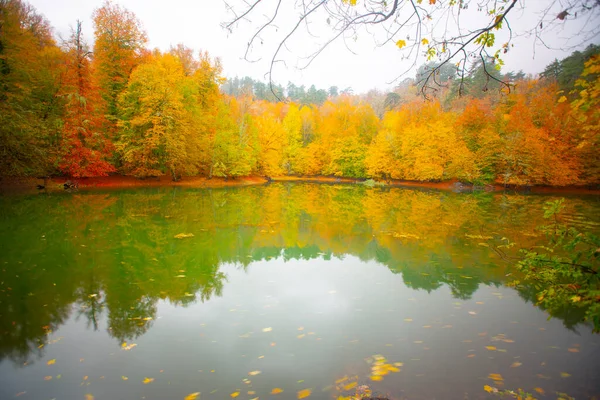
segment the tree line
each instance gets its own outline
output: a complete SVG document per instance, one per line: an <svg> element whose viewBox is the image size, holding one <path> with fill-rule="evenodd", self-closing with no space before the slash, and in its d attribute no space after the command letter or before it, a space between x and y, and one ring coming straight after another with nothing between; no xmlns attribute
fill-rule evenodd
<svg viewBox="0 0 600 400"><path fill-rule="evenodd" d="M434 65L421 66L415 79L404 81L393 93L352 95L350 90L303 88L290 83L285 90L278 84L272 92L267 85L248 79L224 80L220 61L203 52L198 54L181 44L164 51L146 49L147 37L139 20L130 11L108 1L93 12L94 43L92 48L83 39L81 22L77 22L69 37L55 40L50 23L31 6L20 0L0 0L0 176L29 176L64 175L74 177L91 177L117 173L139 177L170 175L174 180L193 175L228 177L252 175L331 175L340 177L434 181L453 179L479 184L499 182L520 185L548 184L552 185L597 184L600 176L597 155L600 120L600 58L597 45L547 67L539 80L520 73L502 75L494 58L474 63L465 79L456 80L456 70L438 69L435 87L418 78Z"/></svg>

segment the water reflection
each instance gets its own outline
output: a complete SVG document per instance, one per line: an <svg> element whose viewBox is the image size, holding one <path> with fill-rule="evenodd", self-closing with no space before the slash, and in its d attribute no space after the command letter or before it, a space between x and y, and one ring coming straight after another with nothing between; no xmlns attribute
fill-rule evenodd
<svg viewBox="0 0 600 400"><path fill-rule="evenodd" d="M122 343L139 337L150 329L157 317L157 305L161 299L180 308L221 295L228 280L222 265L231 264L244 271L253 262L278 258L287 262L291 260L342 259L349 255L384 265L395 274L401 274L406 287L432 292L446 285L456 299L468 300L481 284L500 286L507 282L511 267L490 251L489 245L510 238L525 247L536 242L535 227L542 223L542 205L549 197L509 195L488 193L461 194L399 189L384 190L359 187L300 184L274 184L270 186L214 190L157 189L1 198L0 221L0 359L8 358L19 366L43 356L49 333L55 331L73 315L85 321L89 330L101 329L100 321L106 317L108 334ZM568 211L575 222L589 225L596 221L600 208L596 198L567 198ZM571 329L580 321L580 316L569 309L557 316ZM532 293L522 288L521 298L532 302ZM192 233L194 237L175 239L179 233Z"/></svg>

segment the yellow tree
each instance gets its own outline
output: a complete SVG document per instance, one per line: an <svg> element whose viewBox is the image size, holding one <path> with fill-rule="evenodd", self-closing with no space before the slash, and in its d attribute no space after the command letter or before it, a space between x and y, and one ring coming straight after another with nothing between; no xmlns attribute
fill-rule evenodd
<svg viewBox="0 0 600 400"><path fill-rule="evenodd" d="M53 39L49 22L31 6L19 0L2 0L0 4L0 155L0 175L24 175L47 174L54 171L59 151L60 135L60 117L62 102L58 94L63 62L63 55Z"/></svg>
<svg viewBox="0 0 600 400"><path fill-rule="evenodd" d="M122 157L125 169L129 174L140 177L160 175L169 172L175 181L182 175L196 173L199 160L192 155L199 153L200 139L196 127L196 89L193 80L185 75L184 68L176 57L169 54L162 54L156 51L150 61L137 67L132 73L128 86L119 98L119 104L122 116L119 122L120 138L116 146Z"/></svg>
<svg viewBox="0 0 600 400"><path fill-rule="evenodd" d="M94 49L93 47L95 77L101 90L101 95L104 101L105 114L109 124L107 128L111 131L115 130L118 117L117 99L119 95L126 87L130 74L141 59L147 39L139 21L131 11L109 1L105 1L102 7L95 10L92 16L94 24Z"/></svg>
<svg viewBox="0 0 600 400"><path fill-rule="evenodd" d="M571 103L573 116L578 120L581 127L581 133L579 138L578 150L584 166L584 182L591 184L600 184L600 157L598 157L600 145L600 55L595 55L586 62L581 78L576 81L576 90L578 97Z"/></svg>
<svg viewBox="0 0 600 400"><path fill-rule="evenodd" d="M260 105L264 110L253 118L258 134L259 151L258 156L258 169L260 173L269 176L275 176L280 175L284 172L283 165L285 144L287 136L284 125L280 119L279 109L281 108L281 104L275 104L261 101Z"/></svg>

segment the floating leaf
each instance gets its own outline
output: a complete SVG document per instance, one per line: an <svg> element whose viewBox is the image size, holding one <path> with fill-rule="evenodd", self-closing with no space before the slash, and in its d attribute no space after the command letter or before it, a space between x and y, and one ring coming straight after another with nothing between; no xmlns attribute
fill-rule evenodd
<svg viewBox="0 0 600 400"><path fill-rule="evenodd" d="M194 234L190 233L182 233L175 235L174 238L181 239L192 237L194 237Z"/></svg>
<svg viewBox="0 0 600 400"><path fill-rule="evenodd" d="M311 394L312 393L310 389L304 389L299 391L298 390L297 397L299 399L301 399L309 397Z"/></svg>
<svg viewBox="0 0 600 400"><path fill-rule="evenodd" d="M488 376L488 378L493 380L496 381L502 381L504 380L502 376L500 374L494 373L490 373Z"/></svg>
<svg viewBox="0 0 600 400"><path fill-rule="evenodd" d="M571 376L570 374L565 372L561 372L560 375L563 378L567 378Z"/></svg>
<svg viewBox="0 0 600 400"><path fill-rule="evenodd" d="M494 346L485 346L486 349L492 351L494 351L498 349Z"/></svg>
<svg viewBox="0 0 600 400"><path fill-rule="evenodd" d="M48 381L52 379L54 377L50 376L46 376L45 375L44 380Z"/></svg>
<svg viewBox="0 0 600 400"><path fill-rule="evenodd" d="M279 388L274 388L273 390L272 388L271 394L279 394L283 392L283 389Z"/></svg>
<svg viewBox="0 0 600 400"><path fill-rule="evenodd" d="M268 328L263 328L262 331L265 332L271 332L272 330L272 328L270 327L266 327Z"/></svg>
<svg viewBox="0 0 600 400"><path fill-rule="evenodd" d="M542 388L538 387L534 388L534 390L540 394L544 395L545 393L545 392Z"/></svg>
<svg viewBox="0 0 600 400"><path fill-rule="evenodd" d="M517 362L513 362L510 367L515 368L521 366L522 364L521 362L515 361Z"/></svg>
<svg viewBox="0 0 600 400"><path fill-rule="evenodd" d="M350 390L357 386L359 384L356 382L352 382L348 384L343 387L345 391L346 390Z"/></svg>
<svg viewBox="0 0 600 400"><path fill-rule="evenodd" d="M231 392L230 397L235 398L239 396L241 394L239 393L241 392L237 391L232 393Z"/></svg>
<svg viewBox="0 0 600 400"><path fill-rule="evenodd" d="M411 322L414 320L410 318L405 318L404 321L407 322Z"/></svg>
<svg viewBox="0 0 600 400"><path fill-rule="evenodd" d="M56 359L52 359L48 361L47 364L48 365L52 365L56 363Z"/></svg>
<svg viewBox="0 0 600 400"><path fill-rule="evenodd" d="M130 379L126 376L121 376L122 380L126 381L126 380Z"/></svg>
<svg viewBox="0 0 600 400"><path fill-rule="evenodd" d="M200 394L200 392L193 392L195 393L191 393L184 398L184 400L196 400Z"/></svg>
<svg viewBox="0 0 600 400"><path fill-rule="evenodd" d="M94 396L90 394L86 394L85 396L85 400L94 400Z"/></svg>
<svg viewBox="0 0 600 400"><path fill-rule="evenodd" d="M154 378L151 378L145 377L143 381L142 380L143 384L147 384L153 382L154 380Z"/></svg>
<svg viewBox="0 0 600 400"><path fill-rule="evenodd" d="M382 381L384 378L382 376L378 375L373 375L369 377L371 378L370 379L374 381Z"/></svg>
<svg viewBox="0 0 600 400"><path fill-rule="evenodd" d="M568 348L568 351L574 353L580 352L579 351L579 349L577 348Z"/></svg>
<svg viewBox="0 0 600 400"><path fill-rule="evenodd" d="M261 371L255 370L256 371L252 371L248 373L248 375L253 376L258 375L262 372Z"/></svg>
<svg viewBox="0 0 600 400"><path fill-rule="evenodd" d="M468 314L472 315L476 315L477 313L473 311L469 311Z"/></svg>
<svg viewBox="0 0 600 400"><path fill-rule="evenodd" d="M301 339L305 337L307 335L303 334L301 334L296 337L299 339Z"/></svg>

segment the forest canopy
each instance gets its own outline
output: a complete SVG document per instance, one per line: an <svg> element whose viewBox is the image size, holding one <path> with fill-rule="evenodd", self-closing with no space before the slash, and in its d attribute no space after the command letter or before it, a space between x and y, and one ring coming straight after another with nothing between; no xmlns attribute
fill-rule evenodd
<svg viewBox="0 0 600 400"><path fill-rule="evenodd" d="M496 56L483 57L461 72L434 59L416 69L414 77L403 80L391 91L354 94L351 88L307 88L292 82L269 89L269 83L247 78L225 79L221 62L205 52L198 53L180 43L166 51L147 49L147 35L141 22L131 11L107 1L93 12L94 43L89 45L81 33L82 22L76 21L69 37L56 39L49 22L32 7L22 0L0 0L0 153L0 176L45 176L94 177L116 173L141 177L168 175L174 180L193 175L228 177L255 175L328 175L337 177L434 181L454 179L479 185L498 183L517 185L592 185L600 183L597 152L600 126L600 49L595 44L547 66L539 76L527 76L521 72L506 72ZM428 100L419 95L430 72L436 71L437 89L428 93Z"/></svg>

